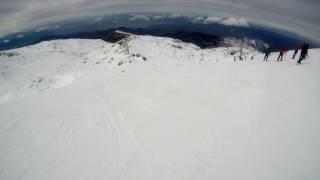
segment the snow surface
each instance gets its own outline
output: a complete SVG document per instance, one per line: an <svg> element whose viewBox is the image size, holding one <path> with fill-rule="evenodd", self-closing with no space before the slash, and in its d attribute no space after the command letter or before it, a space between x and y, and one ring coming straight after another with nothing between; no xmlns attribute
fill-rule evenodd
<svg viewBox="0 0 320 180"><path fill-rule="evenodd" d="M244 48L244 61L239 60L239 47L202 50L193 45L167 38L134 35L116 44L110 44L100 40L56 40L6 52L15 54L11 57L1 54L0 60L0 180L62 180L81 179L156 180L205 179L234 180L283 180L320 179L320 82L320 49L310 50L310 57L300 65L296 65L296 60L292 60L290 51L283 62L275 62L277 54L273 54L268 62L263 61L263 55L249 47Z"/></svg>

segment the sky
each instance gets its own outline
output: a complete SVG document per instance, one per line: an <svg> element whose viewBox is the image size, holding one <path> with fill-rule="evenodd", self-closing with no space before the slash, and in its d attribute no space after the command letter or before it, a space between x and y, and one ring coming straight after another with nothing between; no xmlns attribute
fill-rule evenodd
<svg viewBox="0 0 320 180"><path fill-rule="evenodd" d="M59 27L59 23L69 20L85 18L91 18L97 22L102 21L104 16L125 13L141 13L145 12L158 13L182 13L210 17L213 22L216 21L223 23L220 17L227 17L230 21L239 20L243 23L249 22L255 24L276 28L296 33L314 40L320 43L320 20L318 19L320 14L320 0L53 0L0 0L0 38L10 34L30 30L40 31L46 28L48 24L57 24L53 27Z"/></svg>

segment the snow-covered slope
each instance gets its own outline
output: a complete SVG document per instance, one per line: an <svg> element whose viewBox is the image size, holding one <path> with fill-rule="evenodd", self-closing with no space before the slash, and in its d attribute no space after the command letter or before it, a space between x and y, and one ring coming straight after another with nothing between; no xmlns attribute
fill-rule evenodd
<svg viewBox="0 0 320 180"><path fill-rule="evenodd" d="M290 59L293 52L289 52L283 62L276 62L274 53L268 62L262 61L263 55L250 48L244 48L243 61L239 61L239 47L202 50L193 45L180 42L172 39L147 36L133 36L113 45L99 40L66 40L45 42L32 46L0 53L0 180L83 179L131 179L160 179L218 179L269 180L320 179L320 110L320 85L319 81L320 69L320 49L310 50L310 57L300 65Z"/></svg>

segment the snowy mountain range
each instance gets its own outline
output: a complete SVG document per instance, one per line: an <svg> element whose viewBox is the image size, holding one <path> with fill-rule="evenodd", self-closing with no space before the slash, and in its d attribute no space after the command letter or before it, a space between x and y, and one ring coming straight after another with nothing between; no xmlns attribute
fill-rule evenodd
<svg viewBox="0 0 320 180"><path fill-rule="evenodd" d="M293 52L289 51L283 62L276 62L277 53L272 53L269 61L263 61L263 55L247 42L240 52L240 43L229 39L235 46L202 49L195 45L171 38L135 35L122 32L117 32L126 35L118 41L111 43L100 40L76 39L47 41L31 46L0 52L0 179L8 180L91 179L121 179L125 180L144 179L174 180L181 179L219 179L268 180L320 179L320 143L319 138L320 120L320 85L319 81L320 69L320 49L311 49L308 58L300 65L291 59Z"/></svg>

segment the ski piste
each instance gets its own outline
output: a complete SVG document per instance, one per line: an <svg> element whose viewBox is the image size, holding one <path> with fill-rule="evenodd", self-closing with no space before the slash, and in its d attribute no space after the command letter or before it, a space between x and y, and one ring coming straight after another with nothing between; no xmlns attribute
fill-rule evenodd
<svg viewBox="0 0 320 180"><path fill-rule="evenodd" d="M185 179L224 179L267 180L319 179L319 168L320 90L320 49L311 49L307 60L302 62L302 66L296 66L296 60L286 59L281 62L276 62L278 51L270 54L268 62L263 61L264 54L249 46L243 46L242 53L247 56L247 61L239 61L239 44L229 47L201 49L195 45L176 41L169 38L130 35L129 39L120 43L111 44L100 40L81 40L77 39L49 41L23 48L6 51L0 58L0 179L9 180L92 179L96 180L111 179L125 180L138 179L170 180Z"/></svg>

